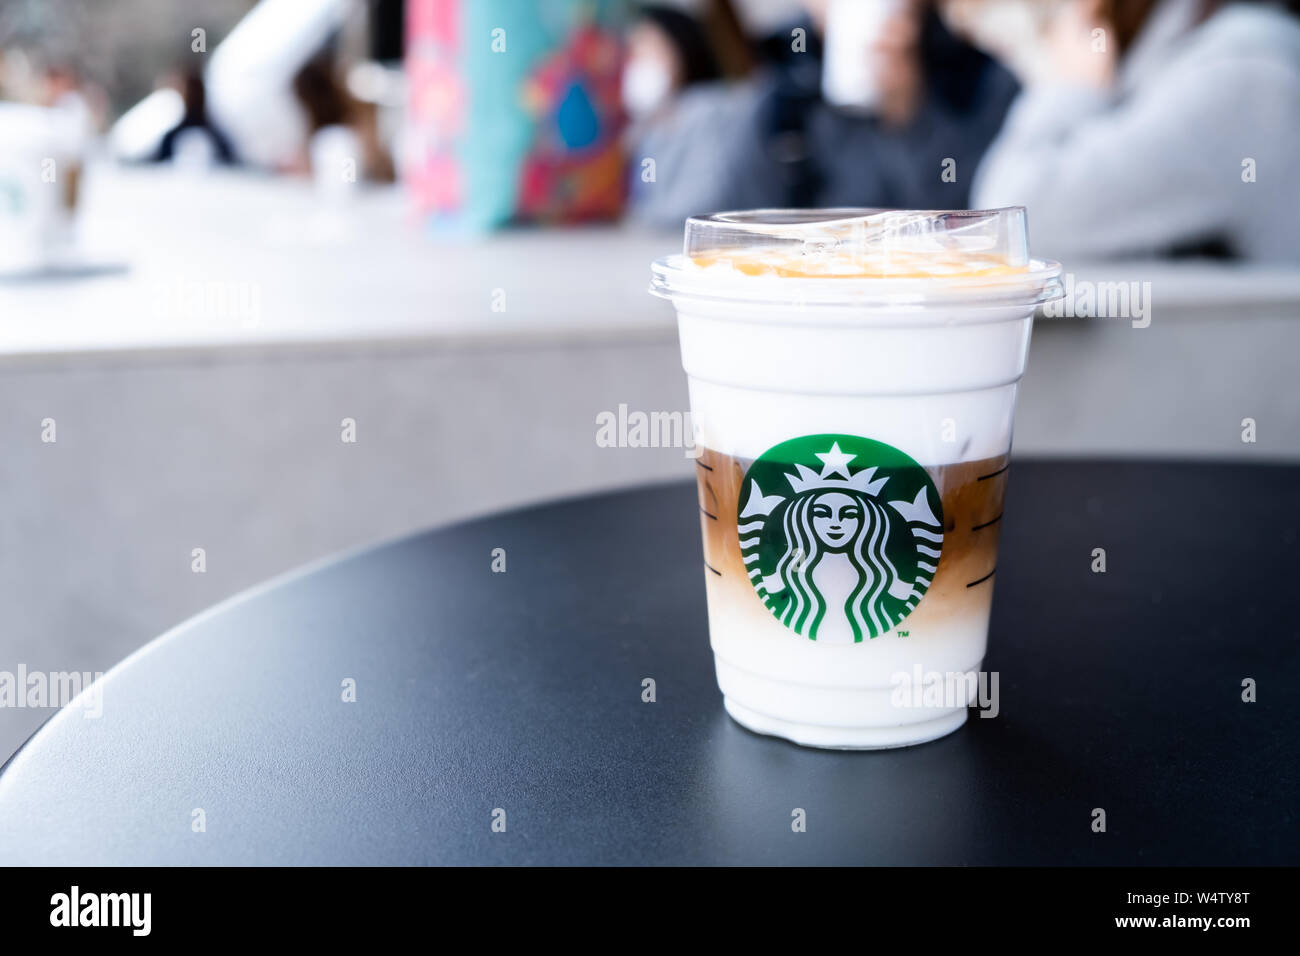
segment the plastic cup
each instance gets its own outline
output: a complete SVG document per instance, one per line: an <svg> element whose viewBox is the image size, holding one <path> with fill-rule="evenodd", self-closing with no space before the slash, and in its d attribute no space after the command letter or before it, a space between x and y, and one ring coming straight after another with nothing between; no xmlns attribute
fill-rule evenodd
<svg viewBox="0 0 1300 956"><path fill-rule="evenodd" d="M84 144L78 114L69 110L0 102L0 273L43 269L72 247L75 191Z"/></svg>
<svg viewBox="0 0 1300 956"><path fill-rule="evenodd" d="M742 726L809 746L862 749L904 746L934 739L961 727L976 696L986 646L1018 380L1023 375L1035 308L1060 295L1060 264L1029 258L1023 208L984 211L765 210L689 219L684 252L653 263L651 291L674 302L695 430L710 638L726 709Z"/></svg>

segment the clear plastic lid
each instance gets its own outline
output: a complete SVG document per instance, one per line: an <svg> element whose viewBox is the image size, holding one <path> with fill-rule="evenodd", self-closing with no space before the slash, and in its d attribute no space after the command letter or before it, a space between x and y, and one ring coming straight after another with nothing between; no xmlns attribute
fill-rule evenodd
<svg viewBox="0 0 1300 956"><path fill-rule="evenodd" d="M761 210L696 217L687 220L683 253L654 262L651 292L668 297L701 296L712 298L812 304L848 304L958 302L997 304L1037 304L1060 296L1060 264L1029 257L1026 215L1022 206L991 210L887 210L865 209Z"/></svg>

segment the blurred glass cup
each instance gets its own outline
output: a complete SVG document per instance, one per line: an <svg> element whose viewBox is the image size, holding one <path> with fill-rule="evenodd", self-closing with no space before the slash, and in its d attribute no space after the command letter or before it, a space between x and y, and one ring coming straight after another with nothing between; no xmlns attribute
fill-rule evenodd
<svg viewBox="0 0 1300 956"><path fill-rule="evenodd" d="M13 272L50 266L73 247L74 221L86 137L81 117L65 109L0 103L0 271Z"/></svg>

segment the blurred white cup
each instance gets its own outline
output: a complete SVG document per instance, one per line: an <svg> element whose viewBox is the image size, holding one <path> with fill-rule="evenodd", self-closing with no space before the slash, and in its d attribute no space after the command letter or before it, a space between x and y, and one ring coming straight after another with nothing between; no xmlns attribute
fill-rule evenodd
<svg viewBox="0 0 1300 956"><path fill-rule="evenodd" d="M363 146L359 136L351 128L341 125L324 126L310 137L309 148L310 165L316 188L324 195L335 197L347 197L355 192L362 174Z"/></svg>
<svg viewBox="0 0 1300 956"><path fill-rule="evenodd" d="M826 14L822 84L823 95L827 102L841 108L866 112L874 111L879 106L881 94L875 71L876 65L871 51L890 19L902 10L908 0L830 0Z"/></svg>
<svg viewBox="0 0 1300 956"><path fill-rule="evenodd" d="M16 271L46 266L72 244L73 209L71 205L86 139L75 113L63 109L0 103L0 271Z"/></svg>

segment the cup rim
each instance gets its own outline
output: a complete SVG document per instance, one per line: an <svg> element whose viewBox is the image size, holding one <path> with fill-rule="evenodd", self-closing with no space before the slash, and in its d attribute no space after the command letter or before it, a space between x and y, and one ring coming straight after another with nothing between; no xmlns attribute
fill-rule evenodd
<svg viewBox="0 0 1300 956"><path fill-rule="evenodd" d="M1064 296L1060 261L1030 257L1025 271L978 276L887 277L837 276L796 277L760 275L717 276L693 265L684 253L676 253L652 261L649 293L668 300L763 305L787 308L891 308L901 310L959 306L976 307L1036 307Z"/></svg>

